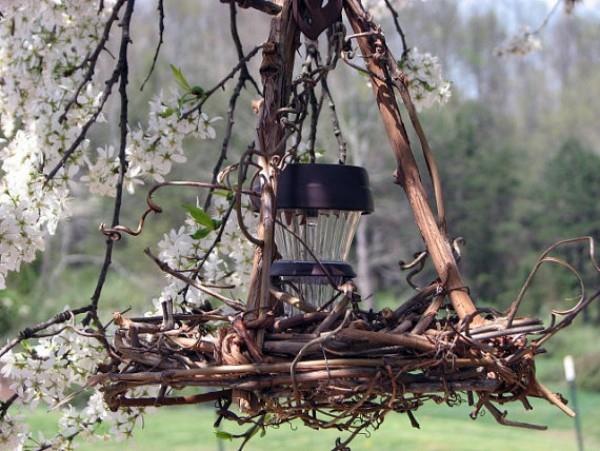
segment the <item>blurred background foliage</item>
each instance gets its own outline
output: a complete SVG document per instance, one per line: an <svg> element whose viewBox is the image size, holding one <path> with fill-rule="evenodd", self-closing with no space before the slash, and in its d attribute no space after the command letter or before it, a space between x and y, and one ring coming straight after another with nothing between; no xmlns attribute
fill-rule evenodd
<svg viewBox="0 0 600 451"><path fill-rule="evenodd" d="M525 57L495 57L493 49L524 24L534 28L545 18L549 2L435 0L427 2L414 1L399 17L410 45L439 56L446 75L454 83L451 103L422 113L424 124L441 169L451 236L466 238L461 266L477 303L504 310L515 296L539 254L556 240L586 234L600 238L600 102L600 11L584 5L569 16L559 10L542 34L543 50ZM357 241L364 252L353 254L365 303L377 307L398 305L412 292L397 264L423 248L402 190L391 182L394 163L366 79L341 63L330 81L345 138L349 143L350 161L369 169L377 210L363 221ZM43 319L64 308L84 305L93 291L105 247L97 225L109 221L111 199L98 199L82 191L74 197L72 217L63 221L36 262L9 277L8 289L0 292L0 334L9 335L25 325ZM237 60L228 29L228 8L218 2L166 2L165 42L154 74L143 92L139 89L150 65L159 30L153 1L139 3L133 30L132 73L130 79L130 123L146 122L148 100L157 92L176 89L168 64L179 66L191 83L207 88L227 73ZM138 314L148 310L164 279L141 250L155 246L163 234L183 221L184 205L203 193L174 188L157 195L165 213L152 217L140 238L125 237L115 247L113 266L100 303L106 316L129 307ZM557 336L542 379L561 379L560 356L569 351L578 355L585 387L600 391L600 355L594 347L600 316L600 304L590 306L577 328ZM541 271L520 313L547 316L552 308L564 308L577 293L575 280L563 271L552 268ZM218 156L224 123L217 122L217 141L188 142L188 163L176 166L169 179L210 180L212 167ZM256 95L250 88L242 94L228 160L231 164L254 138L256 119L249 105ZM267 37L268 19L252 11L240 10L239 27L247 51ZM117 105L109 105L108 123L98 126L92 136L93 146L117 142ZM150 182L125 199L122 221L129 226L137 223ZM337 149L326 109L319 127L318 148L325 150L323 161L335 161ZM583 273L588 284L598 283L582 246L563 255ZM226 116L227 92L207 103L208 114ZM383 20L388 40L399 55L402 49L391 22ZM420 278L424 284L433 274L426 270ZM257 73L257 59L250 65ZM411 138L417 153L418 140Z"/></svg>

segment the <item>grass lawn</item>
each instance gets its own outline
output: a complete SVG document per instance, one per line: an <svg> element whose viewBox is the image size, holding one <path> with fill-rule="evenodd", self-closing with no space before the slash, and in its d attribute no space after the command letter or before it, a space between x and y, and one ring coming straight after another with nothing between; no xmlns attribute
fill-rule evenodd
<svg viewBox="0 0 600 451"><path fill-rule="evenodd" d="M351 446L353 450L466 450L521 450L526 451L547 450L576 451L573 420L546 402L535 400L533 411L526 412L518 405L512 406L510 418L548 425L550 430L541 432L500 426L487 414L473 422L468 416L469 407L465 405L453 408L428 404L419 410L416 416L421 425L421 430L411 428L406 415L390 414L380 429L368 437L358 436ZM237 449L238 442L220 441L220 448L213 429L214 413L209 409L197 407L174 407L158 409L152 414L147 415L144 427L130 441L118 443L81 443L81 450L94 451L138 450L143 451L181 451L186 450L209 451L228 451ZM299 425L294 432L289 426L283 426L278 430L270 430L263 439L257 435L245 449L253 451L272 449L291 451L311 451L330 450L339 434L334 431L314 431ZM600 412L597 407L600 403L600 394L580 392L579 397L586 449L600 449ZM56 425L56 415L39 410L30 420L31 426L50 432ZM238 431L231 424L223 423L224 430L231 432ZM565 386L554 386L555 390L567 392Z"/></svg>

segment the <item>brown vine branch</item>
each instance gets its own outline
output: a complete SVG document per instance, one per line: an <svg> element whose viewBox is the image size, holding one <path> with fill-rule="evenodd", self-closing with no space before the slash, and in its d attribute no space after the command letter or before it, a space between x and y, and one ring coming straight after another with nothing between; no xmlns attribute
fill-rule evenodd
<svg viewBox="0 0 600 451"><path fill-rule="evenodd" d="M392 61L393 57L390 52L389 68L395 83L399 90L403 102L407 109L411 122L420 142L421 147L426 164L432 183L437 211L438 223L442 233L446 234L446 218L443 191L441 182L441 178L437 164L425 133L423 129L406 83L406 78L403 73L399 71L396 61Z"/></svg>
<svg viewBox="0 0 600 451"><path fill-rule="evenodd" d="M103 224L100 225L100 229L105 236L109 237L112 241L117 241L121 239L121 234L124 233L134 236L138 236L142 233L147 217L152 213L157 214L162 213L163 210L153 199L154 194L160 189L164 187L191 187L213 189L217 189L229 191L234 191L231 187L224 185L205 182L193 181L186 181L172 181L160 183L152 187L146 197L147 208L142 214L135 229L125 226L117 224L108 228ZM243 195L256 196L256 193L248 190L240 190Z"/></svg>
<svg viewBox="0 0 600 451"><path fill-rule="evenodd" d="M593 236L583 236L575 238L558 241L545 250L540 256L528 276L515 300L512 303L508 310L506 315L508 319L506 327L510 327L513 321L525 295L538 271L543 264L548 262L558 264L568 269L575 275L578 280L580 285L581 293L578 301L574 307L565 311L552 310L554 315L565 315L570 316L579 312L583 306L585 298L585 293L582 279L577 270L566 262L556 258L548 257L550 253L562 246L584 242L587 242L588 254L590 260L595 270L600 274L600 266L595 257L595 248Z"/></svg>
<svg viewBox="0 0 600 451"><path fill-rule="evenodd" d="M120 397L118 400L118 405L122 407L151 407L179 405L184 405L204 403L224 399L229 399L231 396L231 390L222 390L220 391L175 397L150 397L134 398ZM110 401L106 402L110 405Z"/></svg>
<svg viewBox="0 0 600 451"><path fill-rule="evenodd" d="M475 314L473 321L477 326L484 320L476 314L476 308L468 293L457 288L465 286L457 266L451 247L436 220L427 201L427 196L421 181L419 172L400 113L391 83L383 80L389 80L388 65L390 54L381 34L377 33L369 36L358 37L357 41L369 71L378 77L371 77L371 82L385 128L397 160L396 182L401 185L407 196L417 224L425 242L428 251L440 279L447 281L450 299L456 312L461 319ZM372 31L378 32L379 27L374 24L358 0L347 0L344 7L348 18L355 33L362 33Z"/></svg>

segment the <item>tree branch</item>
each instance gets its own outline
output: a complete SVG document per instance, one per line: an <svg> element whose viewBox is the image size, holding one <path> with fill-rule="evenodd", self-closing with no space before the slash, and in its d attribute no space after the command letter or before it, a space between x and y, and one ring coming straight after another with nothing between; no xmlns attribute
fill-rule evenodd
<svg viewBox="0 0 600 451"><path fill-rule="evenodd" d="M116 189L116 193L113 211L112 228L120 223L120 212L122 203L123 185L128 165L126 155L127 136L128 126L128 102L127 91L128 75L129 71L127 53L128 46L131 42L130 35L130 27L135 1L136 0L127 0L127 4L123 18L121 22L122 32L119 53L119 57L115 71L120 79L119 90L121 102L120 120L119 124L120 134L119 163L119 174ZM97 316L97 310L99 301L101 294L111 262L114 240L107 238L106 241L105 256L94 292L91 298L91 303L92 309L84 320L84 324L88 324L92 319L100 329L102 326Z"/></svg>
<svg viewBox="0 0 600 451"><path fill-rule="evenodd" d="M16 337L12 339L4 346L0 350L0 357L1 357L21 342L31 338L35 338L37 333L42 331L54 325L60 324L65 322L69 319L78 314L90 312L92 308L91 304L83 307L75 309L67 310L57 314L50 319L45 321L21 330Z"/></svg>

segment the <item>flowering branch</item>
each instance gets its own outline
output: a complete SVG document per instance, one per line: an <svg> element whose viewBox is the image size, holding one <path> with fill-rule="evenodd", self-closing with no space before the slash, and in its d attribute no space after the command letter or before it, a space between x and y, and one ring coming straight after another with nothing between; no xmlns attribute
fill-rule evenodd
<svg viewBox="0 0 600 451"><path fill-rule="evenodd" d="M74 94L64 107L64 111L59 118L59 122L63 122L67 119L67 115L71 107L78 102L77 100L82 90L93 78L99 57L102 51L106 49L113 23L117 20L122 6L125 4L126 0L117 0L117 1L113 8L110 16L106 22L103 33L98 44L89 57L87 57L78 65L65 71L63 76L67 77L71 76L74 72L81 69L87 65L88 67L82 80L76 89Z"/></svg>
<svg viewBox="0 0 600 451"><path fill-rule="evenodd" d="M74 95L60 114L63 130L79 120L76 134L68 147L57 152L59 158L42 158L42 162L53 168L44 178L43 190L62 188L77 167L75 153L83 145L87 145L86 134L93 124L100 121L103 107L111 94L113 86L119 83L120 110L119 127L120 141L116 160L111 161L112 149L108 147L100 153L100 157L94 166L86 158L91 174L82 178L96 184L98 192L112 194L115 198L111 226L118 226L123 198L123 190L141 170L158 177L170 169L170 159L181 161L179 156L170 156L172 142L177 143L178 137L174 134L189 135L191 123L199 123L192 132L203 139L214 137L214 130L209 126L210 120L203 114L199 114L201 106L194 112L175 115L160 102L151 103L150 137L157 130L156 138L152 138L151 152L142 153L137 150L143 143L143 132L129 132L128 127L128 103L127 88L129 71L127 53L130 42L130 28L135 0L118 0L110 5L114 7L107 11L105 21L101 23L102 33L79 67L66 65L66 71L54 72L64 77L76 78L77 72L87 66L87 70L73 88ZM44 399L50 406L62 397L58 393L67 387L57 385L53 375L35 389L27 388L28 382L37 380L25 376L30 365L49 366L52 361L38 356L44 355L42 349L52 343L66 342L54 351L59 353L68 348L76 360L78 355L75 349L69 349L71 343L67 338L67 329L52 327L68 320L73 322L77 315L86 313L83 324L93 323L96 328L84 336L99 340L103 351L102 358L95 353L86 352L94 365L81 371L81 377L87 378L96 367L119 365L113 358L101 363L107 354L112 357L117 356L106 338L106 328L98 318L98 308L102 291L111 265L114 240L108 237L106 241L106 248L96 286L89 305L64 312L45 322L26 328L0 350L0 356L3 360L3 373L15 382L12 387L18 392L1 406L2 426L0 433L0 444L21 443L31 437L7 413L11 405L29 404L32 399ZM54 448L70 442L83 432L90 433L103 418L110 422L119 418L118 432L130 433L142 411L136 409L118 412L114 418L105 413L100 396L92 395L84 411L80 412L69 406L63 418L66 428L51 440L39 439L38 449ZM105 90L98 95L91 108L76 101L85 88L89 91L99 57L106 44L113 24L123 11L118 59L111 76L105 84ZM241 264L244 260L243 247L236 241L233 229L223 220L216 238L202 258L199 269L206 265L203 273L216 270L215 263L220 266L225 252L233 264ZM249 81L259 90L245 63L261 49L260 45L244 56L235 22L235 5L231 5L232 19L232 32L241 61L224 80L205 95L197 96L200 104L218 90L239 71L240 75L237 87L234 91L227 135L222 147L224 158L233 124L233 111L245 81ZM218 286L230 289L239 283L214 284L211 279L205 282L192 281L194 286L234 307L241 308L239 302L216 293L212 288ZM164 13L161 0L159 7L159 43L150 73L155 65L164 29ZM19 353L11 352L20 342L34 338L40 343ZM0 221L0 236L6 236L6 224L8 216L3 209ZM98 416L90 410L90 421L79 421L98 400ZM0 282L3 283L4 266L11 261L7 253L0 263ZM155 148L161 149L156 154L168 163L149 162L141 159L155 156ZM7 114L3 116L4 135L11 137L7 127L11 116ZM177 268L172 276L177 282L188 269ZM163 133L172 129L174 136L169 136L169 146L163 145ZM228 271L225 277L229 279L242 276L242 272ZM84 107L89 109L90 113L87 117L75 115L84 111ZM206 186L212 188L232 188L213 183ZM63 380L77 383L73 377L64 375ZM99 14L105 14L104 2L100 3ZM11 33L5 42L10 46L14 37ZM195 254L198 249L195 243L188 255ZM248 194L255 194L238 187L238 191ZM231 212L232 205L229 201L226 216ZM68 363L65 368L70 370L75 364ZM164 268L171 268L167 263L160 261ZM10 173L6 161L3 168ZM222 208L221 202L217 202L217 210ZM17 6L10 13L20 12ZM52 184L47 183L60 173ZM64 173L59 172L70 162ZM220 243L222 237L226 237L226 243ZM181 289L174 281L171 286ZM219 252L219 259L212 258ZM13 140L15 146L22 143ZM30 93L28 99L35 99ZM127 171L131 165L134 171ZM195 277L200 274L196 268ZM197 230L194 235L203 230Z"/></svg>
<svg viewBox="0 0 600 451"><path fill-rule="evenodd" d="M91 304L77 309L67 310L57 314L53 318L21 330L16 337L12 339L4 346L0 350L0 358L16 346L23 341L31 338L35 338L37 333L45 330L54 325L66 322L66 321L75 316L82 313L87 313L92 310Z"/></svg>
<svg viewBox="0 0 600 451"><path fill-rule="evenodd" d="M570 14L579 0L556 0L554 4L542 21L533 31L527 26L523 26L519 32L505 41L504 43L495 48L494 53L498 56L514 55L523 56L542 48L542 43L539 37L544 29L545 29L561 4L564 4L564 9L567 14Z"/></svg>
<svg viewBox="0 0 600 451"><path fill-rule="evenodd" d="M147 255L152 259L161 270L197 289L222 302L226 305L238 311L244 311L244 305L240 302L225 296L185 276L172 268L166 263L158 259L148 248L143 251Z"/></svg>
<svg viewBox="0 0 600 451"><path fill-rule="evenodd" d="M119 220L122 201L123 188L124 180L128 165L126 155L128 116L128 103L127 92L128 74L129 70L128 66L127 51L128 47L131 42L130 35L130 27L135 1L136 0L127 0L127 4L121 24L122 31L118 62L115 70L120 80L119 90L121 105L119 128L120 132L119 169L113 213L112 224L113 227L119 224ZM105 255L96 287L91 299L91 303L92 309L84 321L84 325L88 323L91 319L101 328L101 324L97 316L97 310L102 290L111 263L114 241L107 238L106 243Z"/></svg>
<svg viewBox="0 0 600 451"><path fill-rule="evenodd" d="M96 123L111 93L114 86L127 73L127 60L122 58L123 45L127 46L129 43L129 27L131 16L126 8L125 15L121 22L121 26L127 28L127 43L123 43L123 30L122 34L119 58L116 66L110 78L105 83L105 88L98 106L94 112L81 128L80 133L65 152L60 160L46 176L46 181L52 180L59 171L79 147L81 143L85 140L90 127ZM101 42L92 56L90 60L90 66L83 80L77 89L74 96L67 104L64 111L59 119L60 123L66 119L69 109L77 102L77 98L85 85L90 82L94 74L99 54L104 47L109 37L112 23L117 19L120 8L127 1L129 7L129 0L119 0L115 6L107 24Z"/></svg>

